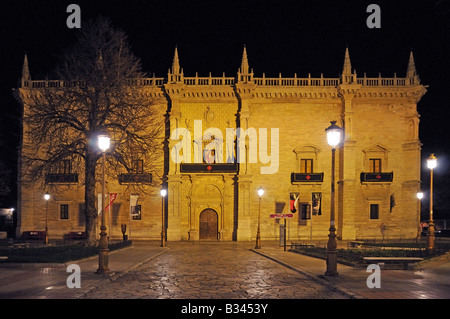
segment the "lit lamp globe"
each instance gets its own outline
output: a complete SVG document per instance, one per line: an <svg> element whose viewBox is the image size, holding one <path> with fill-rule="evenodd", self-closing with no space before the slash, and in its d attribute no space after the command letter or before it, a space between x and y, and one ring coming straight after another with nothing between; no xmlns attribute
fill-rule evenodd
<svg viewBox="0 0 450 319"><path fill-rule="evenodd" d="M167 193L166 189L162 189L160 192L161 196L164 197L165 197Z"/></svg>
<svg viewBox="0 0 450 319"><path fill-rule="evenodd" d="M98 145L101 151L104 152L109 149L110 145L110 137L106 135L99 135L98 138Z"/></svg>
<svg viewBox="0 0 450 319"><path fill-rule="evenodd" d="M423 193L422 192L418 192L417 195L417 197L420 201L423 197Z"/></svg>
<svg viewBox="0 0 450 319"><path fill-rule="evenodd" d="M261 198L264 194L264 190L260 187L258 190L258 194Z"/></svg>
<svg viewBox="0 0 450 319"><path fill-rule="evenodd" d="M47 191L44 196L44 198L47 202L50 198L50 195Z"/></svg>
<svg viewBox="0 0 450 319"><path fill-rule="evenodd" d="M437 165L437 159L434 155L434 154L435 153L431 154L429 158L427 160L427 167L431 170L433 170Z"/></svg>
<svg viewBox="0 0 450 319"><path fill-rule="evenodd" d="M336 123L336 121L330 121L331 125L326 129L325 129L327 136L327 141L330 146L334 149L341 141L342 129L334 123Z"/></svg>

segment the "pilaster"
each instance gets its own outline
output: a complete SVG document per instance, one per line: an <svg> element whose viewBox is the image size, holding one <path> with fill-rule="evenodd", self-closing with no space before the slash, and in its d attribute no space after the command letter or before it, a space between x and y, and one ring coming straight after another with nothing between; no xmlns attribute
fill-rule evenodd
<svg viewBox="0 0 450 319"><path fill-rule="evenodd" d="M251 191L252 175L238 175L236 182L238 190L238 205L237 228L237 241L247 241L251 240L251 217L250 213L251 209Z"/></svg>
<svg viewBox="0 0 450 319"><path fill-rule="evenodd" d="M356 209L356 195L357 179L358 175L356 169L356 159L355 148L356 142L353 129L354 113L353 106L354 98L361 86L355 83L351 84L342 84L337 88L342 102L342 107L341 120L344 133L344 139L338 154L339 161L338 191L337 198L338 202L337 209L337 234L340 239L345 240L355 239L356 235L356 227L355 223Z"/></svg>
<svg viewBox="0 0 450 319"><path fill-rule="evenodd" d="M177 174L178 175L169 175L167 183L168 185L168 193L166 205L167 209L166 210L167 214L166 218L167 222L166 224L167 230L167 241L181 241L181 230L182 196L182 192L181 188L182 184L181 175Z"/></svg>

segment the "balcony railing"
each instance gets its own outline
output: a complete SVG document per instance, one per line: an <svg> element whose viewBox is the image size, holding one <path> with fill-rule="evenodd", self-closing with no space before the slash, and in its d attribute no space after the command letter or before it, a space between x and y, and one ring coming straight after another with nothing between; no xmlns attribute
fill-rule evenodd
<svg viewBox="0 0 450 319"><path fill-rule="evenodd" d="M74 173L50 173L46 174L45 179L46 184L63 184L74 183L78 183L78 174Z"/></svg>
<svg viewBox="0 0 450 319"><path fill-rule="evenodd" d="M291 183L300 183L319 182L323 182L323 179L324 173L291 173Z"/></svg>
<svg viewBox="0 0 450 319"><path fill-rule="evenodd" d="M32 81L24 81L24 86L31 88L67 88L84 87L86 82L79 80L72 80L74 81L66 80L34 80ZM127 80L128 84L132 86L162 86L166 80L163 78L159 78L153 77L149 78L129 79Z"/></svg>
<svg viewBox="0 0 450 319"><path fill-rule="evenodd" d="M237 164L231 163L213 163L209 164L205 163L180 163L180 169L181 173L233 173L237 172Z"/></svg>
<svg viewBox="0 0 450 319"><path fill-rule="evenodd" d="M290 78L284 78L280 77L276 78L267 78L264 76L261 78L254 78L255 83L259 86L288 86L292 87L315 86L326 86L337 87L340 82L339 78L310 78L312 77L304 78L296 78L298 77Z"/></svg>
<svg viewBox="0 0 450 319"><path fill-rule="evenodd" d="M342 78L308 77L301 78L296 76L288 78L281 77L276 77L266 78L264 74L263 77L253 77L251 82L255 83L257 86L296 87L337 87L343 82ZM346 79L346 83L356 83L366 87L402 87L420 84L420 81L416 78L397 78L396 76L388 78L379 77L375 78L361 77L355 78L351 75ZM197 75L194 77L180 77L180 81L189 86L232 86L236 84L236 77L211 77L200 77ZM82 87L85 85L84 81L77 80L72 81L52 80L34 80L32 81L23 81L23 86L30 88L63 88ZM131 79L127 80L129 85L140 87L160 87L169 82L167 78L162 78L152 77L150 78Z"/></svg>
<svg viewBox="0 0 450 319"><path fill-rule="evenodd" d="M392 182L393 180L393 172L386 172L368 173L362 172L360 175L360 179L362 183L381 182Z"/></svg>
<svg viewBox="0 0 450 319"><path fill-rule="evenodd" d="M120 184L148 184L152 182L152 175L149 173L136 174L134 173L128 173L126 174L119 174L118 176L118 180Z"/></svg>
<svg viewBox="0 0 450 319"><path fill-rule="evenodd" d="M209 86L214 85L220 85L231 86L235 84L235 78L233 77L201 77L195 76L197 77L184 77L183 79L183 83L187 85Z"/></svg>

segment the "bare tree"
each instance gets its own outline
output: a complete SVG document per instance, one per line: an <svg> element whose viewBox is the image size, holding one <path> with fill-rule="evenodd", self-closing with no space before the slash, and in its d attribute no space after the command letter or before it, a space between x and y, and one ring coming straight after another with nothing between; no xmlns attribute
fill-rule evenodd
<svg viewBox="0 0 450 319"><path fill-rule="evenodd" d="M0 198L8 196L11 192L10 181L11 170L7 168L5 164L1 161L0 162Z"/></svg>
<svg viewBox="0 0 450 319"><path fill-rule="evenodd" d="M29 145L24 145L22 160L24 179L37 183L43 182L45 174L55 169L63 160L70 159L73 171L84 173L85 199L85 213L87 241L92 243L94 236L94 220L97 216L95 205L96 168L101 154L97 144L97 136L101 133L109 133L113 144L108 153L108 174L115 179L118 173L133 170L133 160L145 158L143 170L148 173L157 174L161 169L155 166L155 161L162 151L162 143L161 134L164 127L164 122L160 112L156 109L155 102L139 83L146 76L141 70L140 62L132 53L126 37L123 31L115 29L107 19L99 18L86 24L80 29L76 44L66 53L52 75L57 81L48 81L44 87L33 89L28 99L24 100L24 124L26 128L24 139Z"/></svg>

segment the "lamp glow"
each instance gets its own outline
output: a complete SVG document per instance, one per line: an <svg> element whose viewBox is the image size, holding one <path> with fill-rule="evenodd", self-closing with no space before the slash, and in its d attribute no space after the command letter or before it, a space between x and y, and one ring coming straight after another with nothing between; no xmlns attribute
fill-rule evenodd
<svg viewBox="0 0 450 319"><path fill-rule="evenodd" d="M328 144L334 148L341 142L342 129L334 123L336 123L336 121L330 121L331 125L326 129L325 130L327 134L327 140Z"/></svg>
<svg viewBox="0 0 450 319"><path fill-rule="evenodd" d="M427 160L427 167L431 170L433 170L437 165L437 159L434 155L434 154L435 153L431 154L429 158Z"/></svg>
<svg viewBox="0 0 450 319"><path fill-rule="evenodd" d="M166 189L162 189L160 192L161 196L164 197L165 197L167 193Z"/></svg>
<svg viewBox="0 0 450 319"><path fill-rule="evenodd" d="M260 197L264 195L264 190L260 187L258 190L258 194Z"/></svg>
<svg viewBox="0 0 450 319"><path fill-rule="evenodd" d="M420 201L423 197L423 193L422 192L418 192L417 195L417 197Z"/></svg>
<svg viewBox="0 0 450 319"><path fill-rule="evenodd" d="M101 151L104 152L109 149L110 145L110 137L106 135L99 135L98 138L98 145Z"/></svg>
<svg viewBox="0 0 450 319"><path fill-rule="evenodd" d="M47 191L44 196L44 198L47 202L50 198L50 195Z"/></svg>

